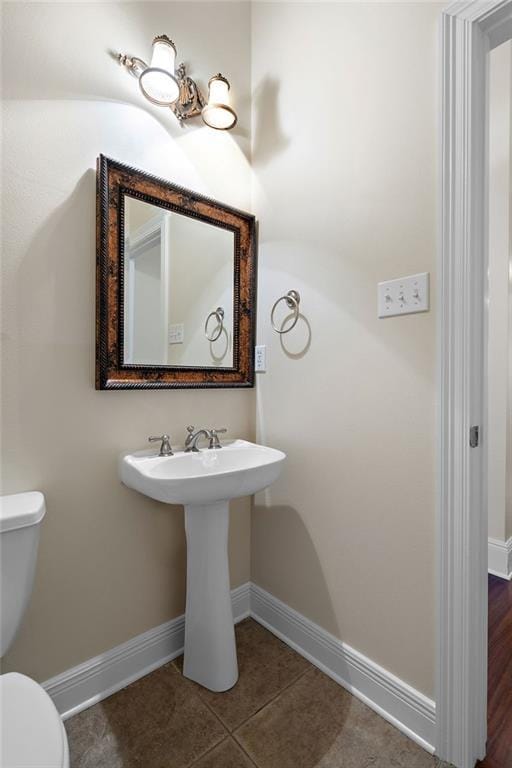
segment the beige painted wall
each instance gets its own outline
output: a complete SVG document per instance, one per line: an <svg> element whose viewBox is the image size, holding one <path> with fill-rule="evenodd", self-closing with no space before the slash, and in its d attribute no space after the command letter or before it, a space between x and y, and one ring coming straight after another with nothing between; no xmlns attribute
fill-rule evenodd
<svg viewBox="0 0 512 768"><path fill-rule="evenodd" d="M489 141L490 163L489 192L489 295L488 394L488 507L489 537L505 542L512 534L512 500L509 495L507 504L507 487L510 483L510 449L507 463L507 433L509 429L510 388L509 369L510 345L512 338L509 334L510 295L512 291L511 270L511 237L510 232L511 178L512 42L507 42L492 51L490 55L490 120Z"/></svg>
<svg viewBox="0 0 512 768"><path fill-rule="evenodd" d="M288 452L288 461L281 479L255 501L251 540L253 581L423 692L433 695L435 654L435 313L377 320L377 282L422 271L431 272L432 304L435 308L438 98L438 19L441 6L434 4L254 3L252 29L254 202L260 223L258 341L268 345L268 373L257 377L257 426L259 439ZM281 339L269 329L269 309L276 298L292 288L300 291L302 318L296 329Z"/></svg>
<svg viewBox="0 0 512 768"><path fill-rule="evenodd" d="M3 664L5 670L17 669L41 681L183 612L184 604L185 550L182 510L151 501L119 485L116 459L122 451L144 446L147 436L169 430L176 441L182 438L187 423L229 427L231 436L253 436L254 402L253 391L99 392L94 390L95 159L100 152L247 210L250 204L249 135L250 62L248 49L250 9L245 3L5 4L2 43L4 104L3 167L3 425L3 493L40 489L46 494L48 511L43 527L34 594L23 629ZM199 128L199 123L181 130L172 115L143 101L136 84L108 53L114 49L149 57L151 37L160 32L172 32L180 57L193 63L192 73L204 80L219 69L230 77L240 120L234 135ZM233 586L249 579L249 503L238 502L232 519L230 552ZM228 36L230 45L218 45Z"/></svg>

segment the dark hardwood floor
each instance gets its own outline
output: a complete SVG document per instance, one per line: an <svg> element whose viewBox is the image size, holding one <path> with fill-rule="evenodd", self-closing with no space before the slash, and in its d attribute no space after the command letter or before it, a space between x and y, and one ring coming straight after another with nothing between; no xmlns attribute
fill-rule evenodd
<svg viewBox="0 0 512 768"><path fill-rule="evenodd" d="M512 768L512 582L489 575L489 658L488 681L488 729L487 756L485 760L477 765L481 768Z"/></svg>

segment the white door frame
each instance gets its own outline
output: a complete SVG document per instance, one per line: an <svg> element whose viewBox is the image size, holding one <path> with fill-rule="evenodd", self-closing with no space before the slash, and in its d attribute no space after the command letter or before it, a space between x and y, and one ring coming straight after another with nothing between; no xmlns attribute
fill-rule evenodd
<svg viewBox="0 0 512 768"><path fill-rule="evenodd" d="M489 50L512 37L512 0L465 0L450 4L442 13L442 55L441 224L439 302L439 432L440 438L438 500L438 657L436 691L437 755L460 768L470 768L485 755L487 702L487 530L486 391L485 378L487 345L485 300L487 295L488 69ZM480 445L470 448L470 427L480 426Z"/></svg>
<svg viewBox="0 0 512 768"><path fill-rule="evenodd" d="M127 255L127 274L125 278L126 291L125 296L125 336L126 360L133 363L134 315L134 301L135 267L137 258L145 253L154 246L159 245L160 249L161 312L162 352L162 360L167 364L168 348L168 338L169 292L168 277L170 215L166 213L159 213L139 227L127 240L125 246L125 251Z"/></svg>

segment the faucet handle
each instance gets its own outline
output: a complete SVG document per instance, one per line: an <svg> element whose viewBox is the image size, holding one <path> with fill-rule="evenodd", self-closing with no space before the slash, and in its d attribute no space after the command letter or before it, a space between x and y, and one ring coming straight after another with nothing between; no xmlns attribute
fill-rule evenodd
<svg viewBox="0 0 512 768"><path fill-rule="evenodd" d="M218 435L221 434L227 433L227 428L219 428L215 429L209 429L210 440L209 445L209 449L217 449L222 448Z"/></svg>
<svg viewBox="0 0 512 768"><path fill-rule="evenodd" d="M154 442L161 441L159 456L172 456L173 454L170 442L170 435L165 434L161 436L152 436L148 437L148 442Z"/></svg>

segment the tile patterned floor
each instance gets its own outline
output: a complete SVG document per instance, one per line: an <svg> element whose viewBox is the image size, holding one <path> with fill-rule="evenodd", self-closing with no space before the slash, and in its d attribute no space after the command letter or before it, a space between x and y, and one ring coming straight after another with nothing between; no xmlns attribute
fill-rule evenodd
<svg viewBox="0 0 512 768"><path fill-rule="evenodd" d="M215 694L182 677L180 659L168 664L66 722L71 754L71 768L230 768L397 768L440 768L444 765L429 755L253 620L249 619L236 626L240 679L232 690L222 694Z"/></svg>

